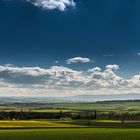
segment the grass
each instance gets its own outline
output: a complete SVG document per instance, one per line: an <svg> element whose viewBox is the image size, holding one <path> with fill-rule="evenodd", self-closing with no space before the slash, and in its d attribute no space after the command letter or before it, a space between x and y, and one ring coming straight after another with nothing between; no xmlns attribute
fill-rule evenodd
<svg viewBox="0 0 140 140"><path fill-rule="evenodd" d="M38 140L76 140L139 140L140 138L140 129L114 129L92 128L84 128L80 129L75 128L77 129L32 129L26 130L28 129L16 130L0 130L0 140Z"/></svg>
<svg viewBox="0 0 140 140"><path fill-rule="evenodd" d="M63 121L63 120L61 121L56 121L56 123L71 124L79 125L85 127L83 126L87 127L102 128L140 128L140 121L124 121L122 124L122 121L112 120L69 120Z"/></svg>
<svg viewBox="0 0 140 140"><path fill-rule="evenodd" d="M56 119L55 121L53 120L31 120L27 121L21 120L16 120L10 121L6 120L4 121L0 121L0 128L59 128L66 127L64 128L79 127L83 127L77 124L67 123L60 122L62 123L57 123Z"/></svg>

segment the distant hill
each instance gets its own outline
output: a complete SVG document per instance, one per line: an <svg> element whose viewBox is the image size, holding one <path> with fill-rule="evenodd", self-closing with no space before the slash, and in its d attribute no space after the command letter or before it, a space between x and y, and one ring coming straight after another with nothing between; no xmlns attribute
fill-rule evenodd
<svg viewBox="0 0 140 140"><path fill-rule="evenodd" d="M135 94L129 93L131 94L122 94L108 95L81 95L69 98L72 100L79 101L86 101L84 102L88 101L86 102L99 101L104 101L119 100L140 100L140 94Z"/></svg>
<svg viewBox="0 0 140 140"><path fill-rule="evenodd" d="M10 104L8 103L56 103L73 102L88 102L105 101L113 101L130 100L140 100L140 94L130 93L128 94L122 94L106 95L81 95L75 96L59 97L0 97L0 104L6 103Z"/></svg>

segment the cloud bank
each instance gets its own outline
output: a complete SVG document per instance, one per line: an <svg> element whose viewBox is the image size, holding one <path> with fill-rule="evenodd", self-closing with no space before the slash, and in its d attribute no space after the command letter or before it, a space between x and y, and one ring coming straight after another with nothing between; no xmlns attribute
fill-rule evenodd
<svg viewBox="0 0 140 140"><path fill-rule="evenodd" d="M79 71L73 70L67 67L61 66L53 66L47 69L38 67L19 67L11 65L7 64L9 65L6 65L0 66L0 95L22 95L20 96L27 95L39 95L39 96L43 95L56 96L75 95L88 93L93 94L103 94L124 93L140 93L140 75L135 75L133 76L129 79L125 79L117 74L117 70L119 69L119 66L115 64L113 65L107 65L105 69L102 70L101 68L97 67L92 68L85 71Z"/></svg>

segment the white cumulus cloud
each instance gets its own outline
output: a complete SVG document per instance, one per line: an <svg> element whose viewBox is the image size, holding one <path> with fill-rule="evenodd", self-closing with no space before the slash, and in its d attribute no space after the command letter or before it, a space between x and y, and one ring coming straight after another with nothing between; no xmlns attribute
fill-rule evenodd
<svg viewBox="0 0 140 140"><path fill-rule="evenodd" d="M89 58L79 57L73 57L75 58L71 58L67 60L67 64L78 63L87 63L91 61Z"/></svg>
<svg viewBox="0 0 140 140"><path fill-rule="evenodd" d="M114 70L118 70L119 68L119 66L115 64L111 65L107 65L106 68L109 69Z"/></svg>
<svg viewBox="0 0 140 140"><path fill-rule="evenodd" d="M57 9L61 11L63 11L67 8L65 7L75 7L76 5L76 3L72 0L26 0L36 6L41 7L45 9L52 10Z"/></svg>

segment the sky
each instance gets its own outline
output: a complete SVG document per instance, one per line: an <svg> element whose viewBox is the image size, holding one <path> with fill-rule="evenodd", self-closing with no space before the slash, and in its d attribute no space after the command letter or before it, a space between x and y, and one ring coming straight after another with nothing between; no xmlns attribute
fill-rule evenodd
<svg viewBox="0 0 140 140"><path fill-rule="evenodd" d="M0 0L0 96L67 96L85 94L111 94L134 93L140 93L140 13L140 0L83 0Z"/></svg>

